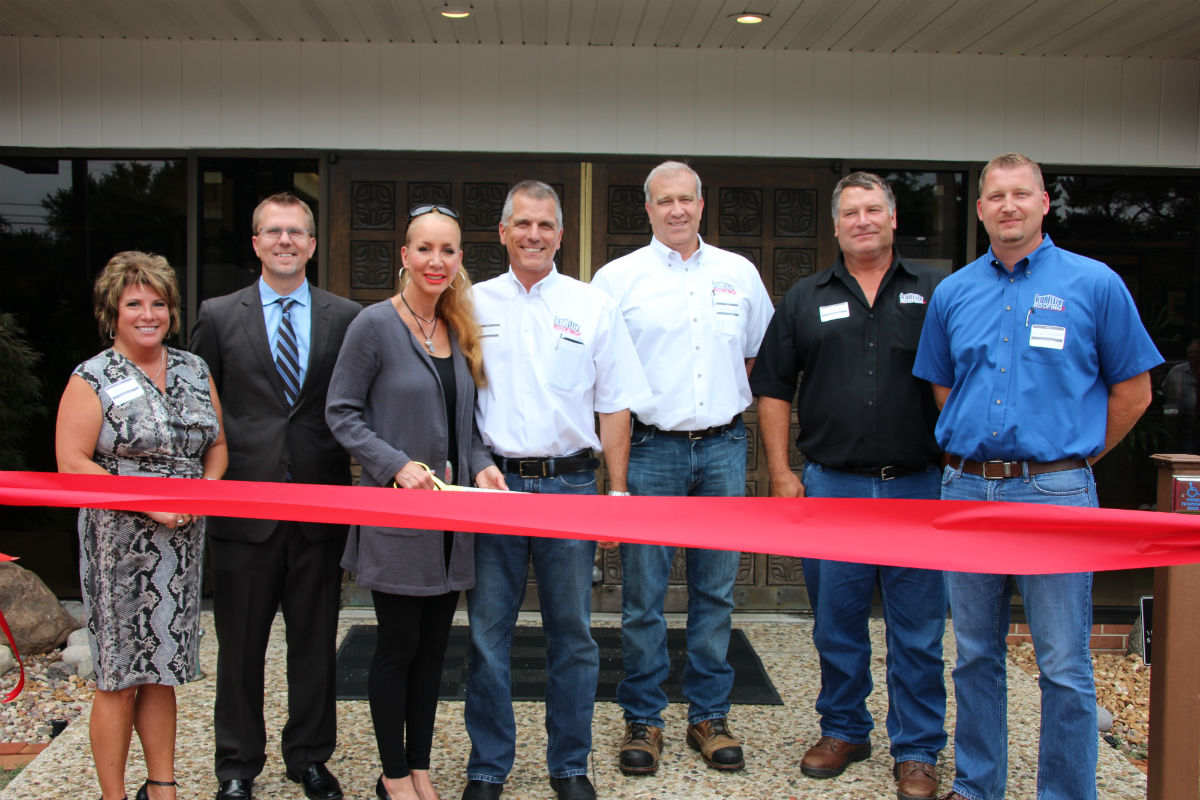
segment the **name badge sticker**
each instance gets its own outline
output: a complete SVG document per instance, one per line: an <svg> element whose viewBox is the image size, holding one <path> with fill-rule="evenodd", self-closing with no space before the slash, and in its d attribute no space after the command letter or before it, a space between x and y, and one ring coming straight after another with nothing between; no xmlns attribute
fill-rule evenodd
<svg viewBox="0 0 1200 800"><path fill-rule="evenodd" d="M120 406L135 399L144 395L144 391L135 377L130 377L113 384L107 387L104 391L110 398L115 405Z"/></svg>
<svg viewBox="0 0 1200 800"><path fill-rule="evenodd" d="M827 322L835 320L849 318L850 313L848 301L835 304L829 305L819 307L820 322Z"/></svg>
<svg viewBox="0 0 1200 800"><path fill-rule="evenodd" d="M1030 327L1030 333L1029 346L1034 347L1059 350L1064 349L1066 331L1066 327L1040 324L1035 324Z"/></svg>

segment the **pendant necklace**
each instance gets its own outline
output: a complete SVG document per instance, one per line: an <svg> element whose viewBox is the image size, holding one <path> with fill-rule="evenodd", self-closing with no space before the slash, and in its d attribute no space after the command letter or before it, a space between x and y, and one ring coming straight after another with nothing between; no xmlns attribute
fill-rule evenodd
<svg viewBox="0 0 1200 800"><path fill-rule="evenodd" d="M414 318L421 333L425 338L424 344L429 354L435 355L434 345L432 339L436 332L438 320L435 312L433 320L427 320L417 315L413 310L405 297L402 291L400 296L403 303L406 308ZM423 323L432 323L432 328L427 334L424 328Z"/></svg>

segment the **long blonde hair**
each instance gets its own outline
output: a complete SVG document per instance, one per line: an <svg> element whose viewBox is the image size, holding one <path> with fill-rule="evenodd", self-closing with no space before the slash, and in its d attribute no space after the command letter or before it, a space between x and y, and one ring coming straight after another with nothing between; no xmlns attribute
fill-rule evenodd
<svg viewBox="0 0 1200 800"><path fill-rule="evenodd" d="M455 332L461 352L466 360L477 388L487 386L483 363L481 339L481 330L475 318L473 306L469 291L472 283L460 260L460 266L448 289L442 293L437 302L434 312ZM408 269L403 269L400 274L399 291L403 292L409 281ZM405 247L409 245L412 224L428 214L423 214L410 220L405 237ZM461 251L461 226L456 218L434 211L430 211L453 222L459 230Z"/></svg>

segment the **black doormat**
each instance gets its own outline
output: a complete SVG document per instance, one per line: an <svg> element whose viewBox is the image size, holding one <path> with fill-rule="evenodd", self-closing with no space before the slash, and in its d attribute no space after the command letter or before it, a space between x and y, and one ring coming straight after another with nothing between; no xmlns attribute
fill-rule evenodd
<svg viewBox="0 0 1200 800"><path fill-rule="evenodd" d="M741 629L733 629L727 657L736 672L730 699L732 703L744 705L783 705L782 701L749 641ZM512 647L512 676L513 700L540 701L545 700L545 638L541 627L517 626ZM367 700L367 676L369 664L375 648L377 629L375 625L354 625L346 635L337 652L337 700ZM590 632L599 645L600 669L596 700L615 701L616 688L624 673L620 650L620 628L594 626ZM467 653L469 645L467 627L457 625L452 628L446 653L439 697L444 700L464 700L465 695ZM663 687L670 702L687 702L681 687L681 676L685 658L685 630L673 628L668 630L670 673Z"/></svg>

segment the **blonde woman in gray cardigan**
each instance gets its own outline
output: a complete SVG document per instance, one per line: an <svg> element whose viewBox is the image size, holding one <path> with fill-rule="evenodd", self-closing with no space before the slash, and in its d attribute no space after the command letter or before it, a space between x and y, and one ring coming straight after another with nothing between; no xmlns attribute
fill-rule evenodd
<svg viewBox="0 0 1200 800"><path fill-rule="evenodd" d="M470 282L462 264L461 233L456 215L449 207L418 206L410 212L397 296L365 309L349 327L330 383L325 417L336 439L363 467L361 485L432 490L432 473L449 483L505 490L504 481L474 424L475 388L484 383L479 329L474 320L468 292ZM378 642L368 675L368 695L383 772L375 787L379 800L438 800L429 772L437 697L446 642L460 592L474 585L473 533L356 526L352 528L341 564L372 592L378 624Z"/></svg>

